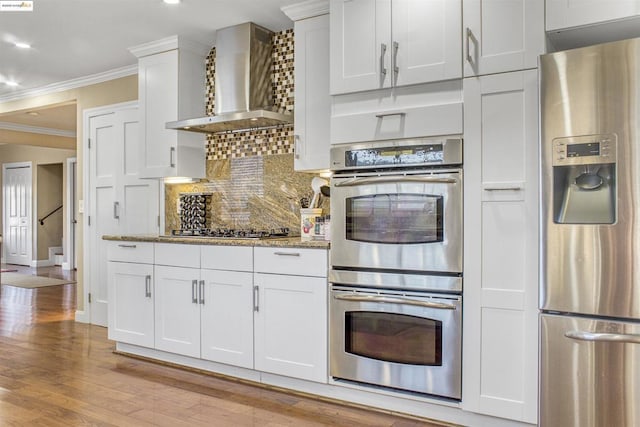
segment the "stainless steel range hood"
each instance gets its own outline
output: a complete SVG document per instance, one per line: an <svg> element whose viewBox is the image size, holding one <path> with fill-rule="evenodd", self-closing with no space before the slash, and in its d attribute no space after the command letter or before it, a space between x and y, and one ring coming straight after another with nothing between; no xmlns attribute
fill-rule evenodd
<svg viewBox="0 0 640 427"><path fill-rule="evenodd" d="M218 30L216 36L215 81L215 104L214 115L171 122L166 123L166 128L205 133L217 133L278 126L293 123L293 115L278 112L273 105L271 78L272 52L272 32L251 22L238 25Z"/></svg>

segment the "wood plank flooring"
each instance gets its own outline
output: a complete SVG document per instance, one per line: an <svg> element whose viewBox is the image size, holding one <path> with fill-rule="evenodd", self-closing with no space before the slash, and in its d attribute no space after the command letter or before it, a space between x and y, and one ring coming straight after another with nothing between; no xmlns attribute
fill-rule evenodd
<svg viewBox="0 0 640 427"><path fill-rule="evenodd" d="M306 397L170 367L114 354L114 343L108 340L106 328L74 322L76 293L74 284L31 289L2 285L0 289L0 425L5 426L244 426L267 426L434 427L438 424L316 400ZM2 268L18 268L19 272L59 278L75 278L75 272L65 272L57 268L34 269L3 265Z"/></svg>

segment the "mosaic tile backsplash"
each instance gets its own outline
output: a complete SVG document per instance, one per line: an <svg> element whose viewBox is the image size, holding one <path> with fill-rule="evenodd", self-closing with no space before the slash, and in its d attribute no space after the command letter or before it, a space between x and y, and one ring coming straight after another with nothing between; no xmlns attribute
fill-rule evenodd
<svg viewBox="0 0 640 427"><path fill-rule="evenodd" d="M165 203L166 207L165 234L181 227L177 206L181 193L212 193L210 205L210 228L244 228L267 229L287 227L294 232L298 232L300 223L299 211L301 198L312 196L311 180L315 174L293 172L293 125L279 128L211 135L207 136L206 151L207 159L206 164L207 178L195 184L179 184L165 185ZM273 46L272 88L275 105L282 111L294 112L294 47L293 29L274 33ZM206 114L213 115L215 102L214 74L215 70L215 47L206 60ZM329 199L324 199L321 206L324 214L329 214Z"/></svg>

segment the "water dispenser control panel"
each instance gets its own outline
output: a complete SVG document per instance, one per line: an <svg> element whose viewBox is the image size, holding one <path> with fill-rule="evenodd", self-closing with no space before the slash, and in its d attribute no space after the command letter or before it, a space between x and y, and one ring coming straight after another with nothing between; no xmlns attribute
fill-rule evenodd
<svg viewBox="0 0 640 427"><path fill-rule="evenodd" d="M616 163L617 153L616 146L617 139L615 134L606 134L604 135L592 135L573 137L566 137L553 139L553 166L563 166Z"/></svg>

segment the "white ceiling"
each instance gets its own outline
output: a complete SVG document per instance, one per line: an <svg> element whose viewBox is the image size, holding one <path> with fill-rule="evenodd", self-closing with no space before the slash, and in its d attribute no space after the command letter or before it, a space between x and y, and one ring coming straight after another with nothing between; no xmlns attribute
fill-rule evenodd
<svg viewBox="0 0 640 427"><path fill-rule="evenodd" d="M34 0L34 11L0 12L0 102L5 101L47 86L101 73L135 66L138 60L128 51L130 47L176 35L211 46L215 46L215 33L217 29L245 22L251 21L275 31L291 28L293 24L279 8L297 3L302 0L184 0L178 5L165 4L162 0ZM59 112L60 106L53 106L52 111L42 110L40 115L2 114L0 122L12 122L30 126L39 126L75 131L75 116L67 117L65 113L75 112L74 107L66 106ZM14 46L15 42L31 43L32 49L20 49ZM8 80L16 81L19 85L13 88L3 83ZM55 122L43 123L51 118Z"/></svg>

